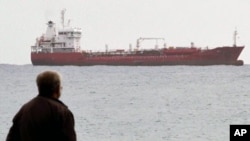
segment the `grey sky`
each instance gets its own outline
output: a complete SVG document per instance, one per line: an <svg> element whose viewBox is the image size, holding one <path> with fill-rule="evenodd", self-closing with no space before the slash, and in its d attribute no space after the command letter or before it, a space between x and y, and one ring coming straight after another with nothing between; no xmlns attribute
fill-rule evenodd
<svg viewBox="0 0 250 141"><path fill-rule="evenodd" d="M246 64L250 64L250 0L52 0L0 0L0 15L1 19L0 34L0 63L15 64L31 64L30 57L30 46L35 43L35 39L45 32L46 28L46 22L51 19L60 27L60 10L66 7L66 19L71 19L71 25L82 28L83 32L81 43L82 50L105 50L105 44L108 44L109 49L128 49L130 43L135 47L136 39L140 37L164 37L168 46L190 46L190 42L194 42L196 46L213 48L218 46L229 45L233 45L233 33L236 27L239 33L238 44L247 46L243 51L240 57Z"/></svg>

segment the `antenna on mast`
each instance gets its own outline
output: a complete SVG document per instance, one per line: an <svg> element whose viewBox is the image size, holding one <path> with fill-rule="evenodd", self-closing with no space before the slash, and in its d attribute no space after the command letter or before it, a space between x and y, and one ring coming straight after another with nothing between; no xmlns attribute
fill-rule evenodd
<svg viewBox="0 0 250 141"><path fill-rule="evenodd" d="M61 12L61 18L62 22L61 20L62 24L63 29L65 25L64 24L64 19L66 18L64 18L66 10L65 7Z"/></svg>

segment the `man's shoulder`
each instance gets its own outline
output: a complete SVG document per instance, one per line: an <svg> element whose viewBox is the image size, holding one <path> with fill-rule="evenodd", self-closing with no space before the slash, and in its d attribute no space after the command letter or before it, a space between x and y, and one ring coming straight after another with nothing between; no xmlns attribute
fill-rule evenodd
<svg viewBox="0 0 250 141"><path fill-rule="evenodd" d="M57 99L49 97L37 96L35 99L45 102L47 102L51 104L66 108L68 107L61 101Z"/></svg>
<svg viewBox="0 0 250 141"><path fill-rule="evenodd" d="M46 108L46 107L64 109L68 109L66 105L62 102L59 100L47 97L41 96L40 97L39 95L35 97L23 105L23 107L37 107L37 106Z"/></svg>

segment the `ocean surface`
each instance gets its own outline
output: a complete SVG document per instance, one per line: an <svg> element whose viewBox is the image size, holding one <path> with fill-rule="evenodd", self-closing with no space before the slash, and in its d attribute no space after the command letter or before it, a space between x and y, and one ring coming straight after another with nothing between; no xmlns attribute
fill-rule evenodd
<svg viewBox="0 0 250 141"><path fill-rule="evenodd" d="M12 65L2 64L0 67L0 73L1 77L0 86L0 140L4 141L11 125L12 118L23 104L37 95L37 90L35 82L37 74L45 70L53 70L58 71L62 75L63 89L61 100L67 105L74 114L76 123L75 127L77 134L78 141L175 141L182 141L186 140L195 141L229 141L229 128L230 124L250 124L250 65L238 66L166 66L144 67L112 66L96 66L84 67L70 66L56 67L24 65Z"/></svg>

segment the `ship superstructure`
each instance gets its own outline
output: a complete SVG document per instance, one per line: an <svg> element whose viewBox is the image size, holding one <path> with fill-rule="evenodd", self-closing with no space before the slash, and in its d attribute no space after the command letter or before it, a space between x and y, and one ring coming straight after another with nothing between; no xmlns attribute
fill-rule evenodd
<svg viewBox="0 0 250 141"><path fill-rule="evenodd" d="M82 32L80 28L75 28L68 26L70 25L66 26L65 27L64 22L62 22L62 28L58 30L57 29L54 22L52 21L48 21L47 25L47 29L45 34L44 34L39 38L37 38L36 45L34 46L32 46L32 52L48 53L65 52L80 52L81 50L80 41ZM63 10L62 13L62 21L64 21L64 16L65 10Z"/></svg>

